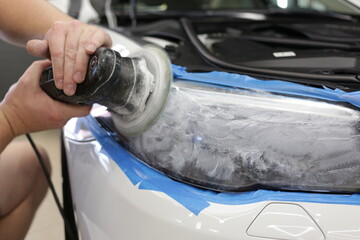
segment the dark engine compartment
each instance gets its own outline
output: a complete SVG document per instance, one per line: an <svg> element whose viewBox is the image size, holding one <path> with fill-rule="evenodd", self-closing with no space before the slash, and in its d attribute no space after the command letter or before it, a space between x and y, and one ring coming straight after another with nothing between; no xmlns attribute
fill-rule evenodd
<svg viewBox="0 0 360 240"><path fill-rule="evenodd" d="M167 40L169 43L165 48L169 55L173 64L184 66L190 71L211 71L216 70L239 73L262 79L280 79L304 84L310 86L336 88L349 92L360 90L360 26L357 22L329 17L313 16L309 18L302 16L280 16L275 14L275 16L260 15L259 19L248 19L219 16L175 17L161 18L146 22L139 20L136 28L124 28L138 38L151 37Z"/></svg>

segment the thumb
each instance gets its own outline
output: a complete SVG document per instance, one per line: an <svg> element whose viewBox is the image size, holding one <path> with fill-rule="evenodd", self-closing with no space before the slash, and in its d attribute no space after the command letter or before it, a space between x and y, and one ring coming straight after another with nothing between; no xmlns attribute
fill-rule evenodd
<svg viewBox="0 0 360 240"><path fill-rule="evenodd" d="M48 42L45 40L39 40L35 39L27 42L26 47L28 53L36 57L39 57L46 58L50 59L49 49Z"/></svg>

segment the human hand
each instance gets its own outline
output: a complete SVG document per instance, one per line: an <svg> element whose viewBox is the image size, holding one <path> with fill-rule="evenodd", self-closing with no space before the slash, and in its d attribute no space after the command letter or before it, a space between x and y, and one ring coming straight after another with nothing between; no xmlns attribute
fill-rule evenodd
<svg viewBox="0 0 360 240"><path fill-rule="evenodd" d="M101 29L95 26L86 24L76 20L68 22L64 21L59 21L54 23L45 36L44 40L30 40L26 47L28 52L34 56L51 58L55 83L58 89L63 89L64 93L70 96L74 94L76 90L76 84L80 83L84 80L90 55L94 53L96 49L102 46L109 47L112 45L112 41L109 35Z"/></svg>
<svg viewBox="0 0 360 240"><path fill-rule="evenodd" d="M22 134L27 133L51 129L61 128L72 117L84 116L88 114L92 106L81 106L66 104L52 99L40 88L39 83L42 72L51 65L51 61L46 60L34 62L25 72L16 84L11 87L4 99L0 104L0 109L7 120L14 136L14 137Z"/></svg>

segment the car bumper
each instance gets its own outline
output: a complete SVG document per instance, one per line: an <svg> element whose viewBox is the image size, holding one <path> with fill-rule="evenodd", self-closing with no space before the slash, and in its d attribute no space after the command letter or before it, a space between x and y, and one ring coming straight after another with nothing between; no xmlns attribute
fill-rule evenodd
<svg viewBox="0 0 360 240"><path fill-rule="evenodd" d="M217 193L192 187L186 184L174 181L148 167L134 157L114 141L112 136L99 126L92 117L71 120L64 128L64 139L72 192L79 231L83 239L121 239L128 240L151 239L163 240L198 239L214 240L235 239L263 239L301 239L305 240L326 239L360 239L360 200L359 195L339 195L283 192L279 191L266 191L262 190L244 193Z"/></svg>

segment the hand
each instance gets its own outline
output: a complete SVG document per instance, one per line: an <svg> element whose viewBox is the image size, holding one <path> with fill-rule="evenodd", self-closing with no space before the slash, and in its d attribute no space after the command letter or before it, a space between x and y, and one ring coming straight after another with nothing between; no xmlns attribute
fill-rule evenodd
<svg viewBox="0 0 360 240"><path fill-rule="evenodd" d="M51 61L46 60L34 62L26 71L16 84L11 87L4 99L0 104L0 109L6 118L14 136L32 132L58 128L61 128L70 118L78 116L84 116L88 114L90 110L91 106L81 106L66 104L52 99L39 87L39 82L42 72L51 65Z"/></svg>
<svg viewBox="0 0 360 240"><path fill-rule="evenodd" d="M32 40L28 42L27 47L28 52L34 56L51 58L55 82L58 89L63 89L65 94L70 96L74 94L76 90L76 84L80 83L84 80L90 55L94 53L96 49L102 46L110 47L112 45L112 41L109 35L104 31L98 27L86 24L76 20L70 22L60 21L54 23L45 36L45 40Z"/></svg>

